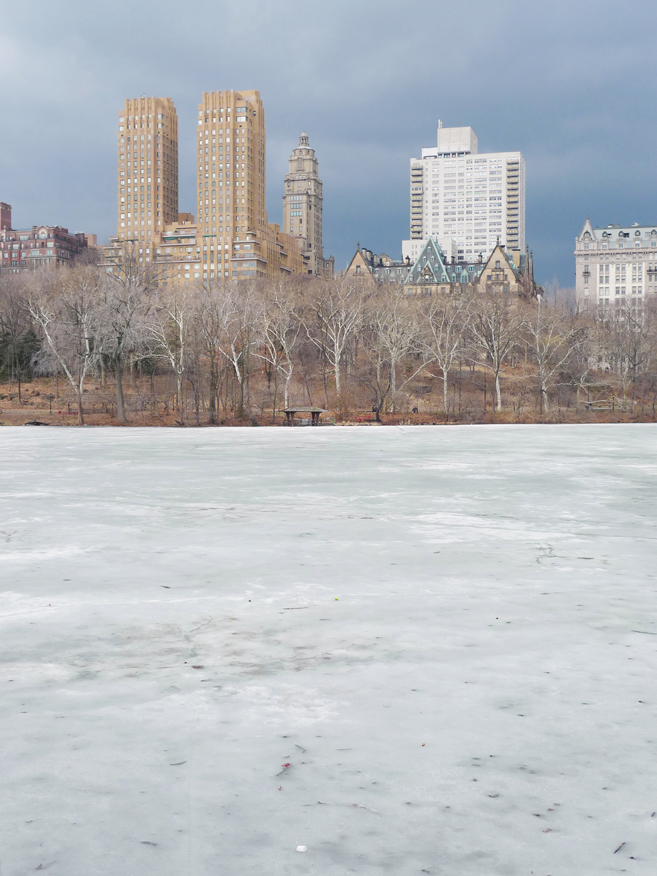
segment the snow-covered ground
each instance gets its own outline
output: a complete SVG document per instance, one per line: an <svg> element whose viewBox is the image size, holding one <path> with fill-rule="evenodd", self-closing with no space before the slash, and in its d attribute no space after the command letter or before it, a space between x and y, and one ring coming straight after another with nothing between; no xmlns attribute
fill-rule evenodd
<svg viewBox="0 0 657 876"><path fill-rule="evenodd" d="M583 876L657 873L657 540L657 428L650 425L586 426L163 430L7 428L0 430L0 875L17 876L49 868L51 876L316 876L443 874L447 876Z"/></svg>

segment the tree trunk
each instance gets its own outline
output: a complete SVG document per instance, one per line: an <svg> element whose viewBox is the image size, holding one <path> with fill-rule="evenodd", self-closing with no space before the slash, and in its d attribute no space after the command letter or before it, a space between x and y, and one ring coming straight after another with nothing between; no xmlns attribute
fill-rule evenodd
<svg viewBox="0 0 657 876"><path fill-rule="evenodd" d="M499 375L499 371L495 371L495 382L496 404L496 410L498 413L502 411L501 393Z"/></svg>
<svg viewBox="0 0 657 876"><path fill-rule="evenodd" d="M216 364L213 354L211 356L210 364L209 383L209 423L216 424L217 420L217 404L218 386Z"/></svg>
<svg viewBox="0 0 657 876"><path fill-rule="evenodd" d="M326 363L324 359L322 372L324 393L325 403L325 408L329 409L328 390L328 383ZM308 387L307 377L306 379L306 387ZM308 393L310 398L310 393L309 388Z"/></svg>
<svg viewBox="0 0 657 876"><path fill-rule="evenodd" d="M176 375L176 403L179 413L180 423L184 422L183 399L183 385L182 372L177 370Z"/></svg>
<svg viewBox="0 0 657 876"><path fill-rule="evenodd" d="M83 426L84 424L84 419L82 401L82 387L78 386L76 389L76 393L78 405L78 425Z"/></svg>
<svg viewBox="0 0 657 876"><path fill-rule="evenodd" d="M117 418L120 423L125 423L126 421L124 403L124 399L122 381L122 363L120 357L115 357L114 364L115 380L117 404Z"/></svg>

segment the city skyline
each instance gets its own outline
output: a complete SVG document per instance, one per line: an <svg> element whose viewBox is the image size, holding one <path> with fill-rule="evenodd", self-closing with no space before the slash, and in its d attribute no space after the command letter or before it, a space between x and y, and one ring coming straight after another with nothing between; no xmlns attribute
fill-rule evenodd
<svg viewBox="0 0 657 876"><path fill-rule="evenodd" d="M117 120L117 232L103 248L102 263L111 273L128 248L140 263L158 262L165 266L166 280L198 280L264 278L273 279L308 272L304 260L305 238L286 234L277 223L269 223L266 205L266 137L265 110L258 90L203 92L197 111L196 132L197 200L195 212L181 210L178 197L179 160L177 110L170 97L127 98Z"/></svg>
<svg viewBox="0 0 657 876"><path fill-rule="evenodd" d="M104 241L115 231L115 156L111 147L117 110L127 95L160 94L171 96L178 109L181 138L180 209L195 211L194 139L182 146L183 132L194 129L196 96L206 89L258 88L267 109L269 220L282 220L281 181L300 131L305 130L321 158L324 187L324 246L341 270L348 263L357 242L399 257L400 241L408 237L408 158L433 139L438 118L447 126L472 126L487 151L521 150L527 165L527 241L535 254L537 275L544 283L556 275L563 286L574 285L573 243L587 214L593 223L648 224L655 221L652 193L657 180L651 149L657 123L645 113L645 94L655 63L647 37L609 2L554 3L538 12L518 2L505 2L493 9L475 1L464 14L446 4L419 4L407 13L389 3L317 4L301 18L285 15L285 4L199 4L206 27L184 20L173 28L173 3L154 5L129 6L119 0L110 14L73 2L73 22L7 19L0 41L0 80L5 85L0 102L5 127L0 165L1 199L13 205L15 227L57 222L73 231L93 231ZM468 35L469 53L442 40L440 56L429 50L439 35L459 26ZM244 15L246 9L257 13L261 25L244 51ZM216 31L223 37L220 56L212 48ZM298 75L290 76L287 57L293 54ZM422 28L415 27L412 13L421 14ZM132 27L124 27L128 9Z"/></svg>

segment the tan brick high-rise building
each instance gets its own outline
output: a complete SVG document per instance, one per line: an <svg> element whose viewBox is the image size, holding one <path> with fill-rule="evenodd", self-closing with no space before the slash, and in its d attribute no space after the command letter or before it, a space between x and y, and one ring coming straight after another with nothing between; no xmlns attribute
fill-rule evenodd
<svg viewBox="0 0 657 876"><path fill-rule="evenodd" d="M204 253L204 272L208 278L231 277L234 238L245 239L247 232L254 233L262 240L267 224L267 216L265 208L265 122L264 109L258 91L219 91L204 93L198 111L197 154L197 182L198 224L207 242L207 249Z"/></svg>
<svg viewBox="0 0 657 876"><path fill-rule="evenodd" d="M129 248L140 263L166 263L165 281L184 281L262 277L274 278L304 272L304 260L294 240L268 221L265 203L265 112L258 91L205 92L198 110L197 137L197 222L191 213L178 213L178 136L176 111L170 98L143 98L127 101L119 120L118 149L118 234L104 250L104 264L110 270Z"/></svg>
<svg viewBox="0 0 657 876"><path fill-rule="evenodd" d="M299 139L299 146L293 150L289 160L289 171L285 178L283 201L283 229L296 239L297 245L303 256L307 273L314 276L333 275L334 258L324 259L322 236L322 219L323 207L322 182L319 178L318 165L314 149L310 148L307 134L303 131Z"/></svg>
<svg viewBox="0 0 657 876"><path fill-rule="evenodd" d="M178 222L178 124L176 111L171 98L143 97L135 99L126 99L124 108L119 117L118 144L118 176L117 197L118 207L117 238L148 242L155 232L161 232L166 224Z"/></svg>
<svg viewBox="0 0 657 876"><path fill-rule="evenodd" d="M258 90L205 92L198 109L197 138L197 186L198 226L203 235L203 278L277 277L283 274L303 272L303 262L293 241L276 226L268 223L265 198L266 176L266 137L264 108Z"/></svg>

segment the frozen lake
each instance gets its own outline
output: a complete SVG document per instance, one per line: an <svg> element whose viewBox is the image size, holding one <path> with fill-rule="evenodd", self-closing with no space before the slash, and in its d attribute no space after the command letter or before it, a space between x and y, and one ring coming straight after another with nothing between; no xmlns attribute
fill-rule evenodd
<svg viewBox="0 0 657 876"><path fill-rule="evenodd" d="M650 425L167 430L4 428L0 430L0 607L1 763L0 875L19 876L47 868L50 876L316 876L442 874L446 876L583 876L657 873L657 562L657 427Z"/></svg>

